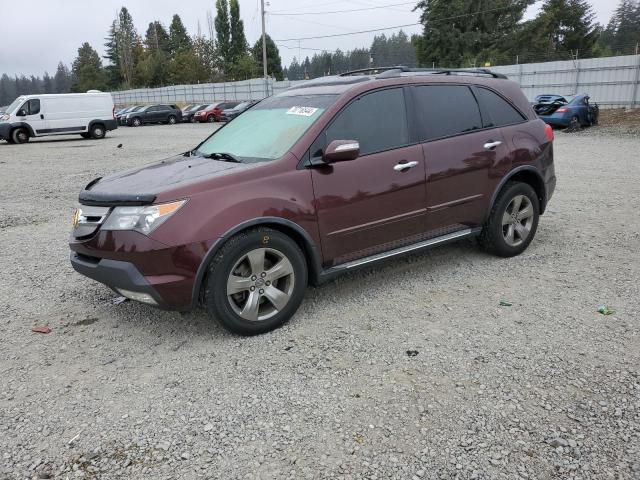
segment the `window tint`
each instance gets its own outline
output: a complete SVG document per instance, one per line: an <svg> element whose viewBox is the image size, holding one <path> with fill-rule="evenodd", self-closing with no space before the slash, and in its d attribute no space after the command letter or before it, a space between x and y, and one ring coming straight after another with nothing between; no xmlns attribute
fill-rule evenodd
<svg viewBox="0 0 640 480"><path fill-rule="evenodd" d="M484 116L489 118L484 118L485 127L497 127L521 122L525 119L519 112L504 99L495 93L485 88L477 88L476 91L479 96L479 100L483 107L483 113L486 112Z"/></svg>
<svg viewBox="0 0 640 480"><path fill-rule="evenodd" d="M414 97L418 114L421 119L420 133L422 140L428 140L460 134L482 128L482 122L477 102L471 91L467 86L447 85L431 85L427 86L418 86L414 88Z"/></svg>
<svg viewBox="0 0 640 480"><path fill-rule="evenodd" d="M40 100L38 99L32 99L28 101L20 108L24 110L25 110L26 114L29 115L34 115L40 113Z"/></svg>
<svg viewBox="0 0 640 480"><path fill-rule="evenodd" d="M354 101L337 116L326 131L326 145L335 140L357 140L360 144L361 155L397 148L408 144L408 131L403 90L398 88L379 91L368 94Z"/></svg>

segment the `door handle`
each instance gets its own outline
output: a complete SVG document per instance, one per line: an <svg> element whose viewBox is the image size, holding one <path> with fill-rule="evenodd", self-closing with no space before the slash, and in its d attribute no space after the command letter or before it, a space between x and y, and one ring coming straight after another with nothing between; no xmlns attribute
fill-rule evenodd
<svg viewBox="0 0 640 480"><path fill-rule="evenodd" d="M399 163L397 164L393 167L394 171L400 172L406 169L412 168L418 165L418 161L410 161L412 162Z"/></svg>
<svg viewBox="0 0 640 480"><path fill-rule="evenodd" d="M502 142L500 141L493 141L491 140L484 144L484 148L487 149L492 149L502 144Z"/></svg>
<svg viewBox="0 0 640 480"><path fill-rule="evenodd" d="M40 118L43 119L44 119L44 115L42 114L40 114Z"/></svg>

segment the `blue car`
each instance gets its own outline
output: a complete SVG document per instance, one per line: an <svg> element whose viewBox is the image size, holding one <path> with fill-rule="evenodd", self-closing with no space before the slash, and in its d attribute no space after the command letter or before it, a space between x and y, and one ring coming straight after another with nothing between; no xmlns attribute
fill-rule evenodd
<svg viewBox="0 0 640 480"><path fill-rule="evenodd" d="M595 104L589 103L589 96L586 94L580 94L570 97L553 94L546 94L537 96L533 107L539 117L546 123L554 127L565 127L578 128L586 126L597 125L599 112L599 107Z"/></svg>

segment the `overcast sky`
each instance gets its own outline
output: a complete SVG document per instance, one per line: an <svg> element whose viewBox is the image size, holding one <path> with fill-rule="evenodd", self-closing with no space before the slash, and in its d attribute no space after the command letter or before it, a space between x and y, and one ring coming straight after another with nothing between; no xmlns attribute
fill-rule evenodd
<svg viewBox="0 0 640 480"><path fill-rule="evenodd" d="M45 70L53 74L59 61L71 64L81 43L88 41L102 55L104 51L104 38L120 7L125 6L130 10L139 34L145 32L149 22L157 19L168 26L173 14L178 13L191 34L196 34L199 21L203 32L206 32L206 10L215 11L215 0L119 0L45 0L7 1L2 0L0 38L0 73L32 75L41 75ZM346 33L418 22L419 12L412 12L413 3L401 5L405 0L267 0L267 31L274 40ZM278 42L283 64L288 65L294 56L312 55L316 49L347 50L358 47L369 47L375 32L354 35L309 40ZM248 41L252 44L258 39L261 30L259 0L240 0L241 13ZM618 0L591 0L599 23L606 24L617 4ZM390 4L397 6L348 13L326 14L314 14L318 12L351 9L357 9ZM542 2L539 2L527 11L527 17L533 17ZM408 33L420 32L420 25L403 28ZM308 15L285 16L281 13L307 13L315 13ZM391 34L395 30L388 30L383 33Z"/></svg>

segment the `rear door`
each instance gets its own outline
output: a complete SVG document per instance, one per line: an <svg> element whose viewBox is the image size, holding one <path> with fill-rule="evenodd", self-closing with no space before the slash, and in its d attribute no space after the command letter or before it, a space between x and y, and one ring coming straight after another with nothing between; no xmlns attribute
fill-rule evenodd
<svg viewBox="0 0 640 480"><path fill-rule="evenodd" d="M324 258L327 263L338 264L417 241L425 229L425 176L424 159L420 144L410 144L404 92L402 87L370 92L355 99L336 116L310 149L311 157L321 157L325 147L333 140L357 140L360 144L361 155L358 159L315 168L312 172L316 208Z"/></svg>
<svg viewBox="0 0 640 480"><path fill-rule="evenodd" d="M477 99L468 85L432 84L413 87L414 104L417 110L419 131L426 162L427 181L426 185L428 229L434 236L481 225L487 212L487 206L493 191L492 185L507 171L510 164L508 149L499 128L485 128Z"/></svg>

